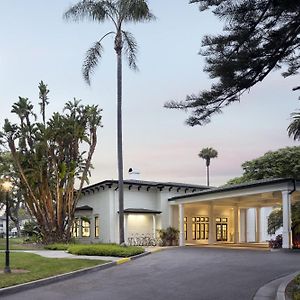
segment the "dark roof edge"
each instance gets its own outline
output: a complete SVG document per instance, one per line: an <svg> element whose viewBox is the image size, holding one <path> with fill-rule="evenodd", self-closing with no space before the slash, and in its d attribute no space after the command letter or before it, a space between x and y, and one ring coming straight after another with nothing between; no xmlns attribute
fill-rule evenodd
<svg viewBox="0 0 300 300"><path fill-rule="evenodd" d="M168 199L168 201L173 201L179 199L187 198L216 193L218 193L235 190L241 189L245 189L254 187L258 186L269 185L278 183L289 182L296 183L300 183L300 180L292 178L277 178L275 179L271 179L267 181L253 181L248 183L233 185L228 186L224 187L216 188L210 190L206 190L199 192L180 196L176 196Z"/></svg>
<svg viewBox="0 0 300 300"><path fill-rule="evenodd" d="M210 189L211 187L204 186L200 185L189 184L183 183L160 182L142 181L128 180L124 180L124 185L146 186L156 187L159 188L167 186L166 187L190 188L205 189ZM108 185L118 184L118 180L106 180L83 188L82 191L83 192L87 190L95 188L99 186Z"/></svg>

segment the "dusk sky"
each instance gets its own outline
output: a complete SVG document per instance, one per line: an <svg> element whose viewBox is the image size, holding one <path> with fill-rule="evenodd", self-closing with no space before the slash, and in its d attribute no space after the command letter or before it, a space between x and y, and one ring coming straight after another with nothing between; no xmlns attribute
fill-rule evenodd
<svg viewBox="0 0 300 300"><path fill-rule="evenodd" d="M123 71L123 121L124 177L128 179L127 170L131 167L141 170L141 180L169 181L206 184L205 162L196 155L205 147L213 147L219 152L219 156L211 162L211 185L221 185L231 178L242 175L241 163L260 156L268 151L299 144L288 138L286 129L290 122L290 113L299 108L298 94L291 89L299 83L296 77L284 79L280 74L281 70L274 72L263 82L241 97L241 103L236 103L225 109L223 114L214 116L211 123L203 127L189 127L184 124L187 114L181 111L168 110L162 107L167 100L183 100L187 94L197 93L203 89L208 89L212 83L207 74L203 72L204 58L197 54L201 45L201 39L205 34L216 33L222 31L222 24L209 12L199 12L197 5L188 4L189 0L148 0L149 5L157 18L155 22L130 25L126 27L135 37L139 45L138 64L140 71L134 72L128 69L125 60ZM92 78L90 87L82 79L81 67L87 49L104 34L112 29L111 24L100 24L88 22L74 23L63 20L62 16L64 11L78 1L64 0L41 1L35 0L0 0L1 19L0 81L1 127L5 118L14 119L10 112L12 104L18 100L18 96L28 97L39 112L38 99L38 83L42 80L47 83L50 90L48 112L48 116L55 111L61 111L65 102L74 98L82 99L82 104L98 104L103 110L103 126L98 133L99 140L93 162L95 168L92 172L91 183L107 179L117 179L116 138L116 62L112 38L108 38L104 43L105 50L104 55Z"/></svg>

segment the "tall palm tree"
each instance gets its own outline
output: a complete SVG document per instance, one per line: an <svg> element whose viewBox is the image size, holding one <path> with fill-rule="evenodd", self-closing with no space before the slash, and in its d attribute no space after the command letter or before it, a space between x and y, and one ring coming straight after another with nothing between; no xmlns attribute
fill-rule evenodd
<svg viewBox="0 0 300 300"><path fill-rule="evenodd" d="M206 161L207 175L207 186L209 186L209 172L210 160L217 157L218 156L218 152L214 149L210 147L211 148L203 148L198 155L198 156Z"/></svg>
<svg viewBox="0 0 300 300"><path fill-rule="evenodd" d="M124 202L123 179L123 162L122 139L122 53L123 51L128 60L129 67L134 70L137 70L136 60L137 48L137 44L135 39L131 33L123 30L124 23L134 22L132 23L155 20L155 16L151 13L146 0L86 0L82 0L67 10L64 15L65 19L70 19L77 21L85 19L101 23L109 20L113 26L113 31L108 32L101 37L88 51L84 61L82 70L85 81L90 85L90 76L102 55L103 49L102 42L104 38L110 35L114 35L114 48L117 58L117 136L118 170L119 214L119 224L120 244L124 243Z"/></svg>
<svg viewBox="0 0 300 300"><path fill-rule="evenodd" d="M294 140L299 140L300 142L300 112L296 112L291 114L292 120L292 121L288 127L287 129L289 138L290 137L293 137Z"/></svg>

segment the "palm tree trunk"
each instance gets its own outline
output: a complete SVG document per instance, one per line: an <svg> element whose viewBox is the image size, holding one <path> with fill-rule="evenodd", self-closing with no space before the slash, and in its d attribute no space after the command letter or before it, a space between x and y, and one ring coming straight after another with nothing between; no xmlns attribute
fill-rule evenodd
<svg viewBox="0 0 300 300"><path fill-rule="evenodd" d="M122 52L121 50L117 52L117 145L118 167L118 184L119 206L119 243L121 244L125 242L124 235L124 201L123 178L123 161L122 138Z"/></svg>
<svg viewBox="0 0 300 300"><path fill-rule="evenodd" d="M207 185L208 187L210 183L209 182L209 164L207 167Z"/></svg>

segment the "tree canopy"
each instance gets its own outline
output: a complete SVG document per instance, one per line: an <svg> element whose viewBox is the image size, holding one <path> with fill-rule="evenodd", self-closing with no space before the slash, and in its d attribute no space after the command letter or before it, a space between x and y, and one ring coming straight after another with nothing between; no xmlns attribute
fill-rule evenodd
<svg viewBox="0 0 300 300"><path fill-rule="evenodd" d="M222 112L223 108L235 102L240 101L241 95L252 87L266 78L271 71L283 68L282 76L286 77L297 74L300 67L300 1L290 0L211 0L191 0L190 3L198 3L201 11L212 9L215 16L225 23L222 34L211 36L205 36L202 41L202 49L199 53L206 58L206 65L204 71L208 73L211 79L217 79L211 86L210 90L202 90L199 95L188 95L185 101L170 101L164 105L168 108L188 110L190 115L186 122L189 126L202 125L210 121L213 115ZM300 85L294 89L300 89Z"/></svg>
<svg viewBox="0 0 300 300"><path fill-rule="evenodd" d="M240 177L234 178L228 181L227 184L235 184L247 182L255 180L265 179L270 178L291 178L300 179L300 149L299 145L294 147L288 147L280 149L276 151L270 151L266 153L262 156L258 158L246 162L242 164L243 171L243 175Z"/></svg>
<svg viewBox="0 0 300 300"><path fill-rule="evenodd" d="M217 150L214 149L210 147L208 148L204 148L199 152L198 156L203 159L205 160L207 168L208 167L210 166L210 160L213 158L217 158L218 154Z"/></svg>
<svg viewBox="0 0 300 300"><path fill-rule="evenodd" d="M101 124L101 110L96 106L83 106L75 99L66 103L64 107L64 113L55 112L47 122L45 118L46 114L45 110L48 103L48 88L42 81L39 86L40 98L42 102L41 108L42 122L39 121L34 111L34 107L28 98L19 97L19 101L14 104L12 112L18 116L20 122L13 124L6 118L1 136L2 145L10 150L14 168L18 176L19 184L27 207L39 226L45 243L60 241L69 241L70 233L73 222L75 210L84 182L88 181L91 160L97 143L97 129Z"/></svg>

